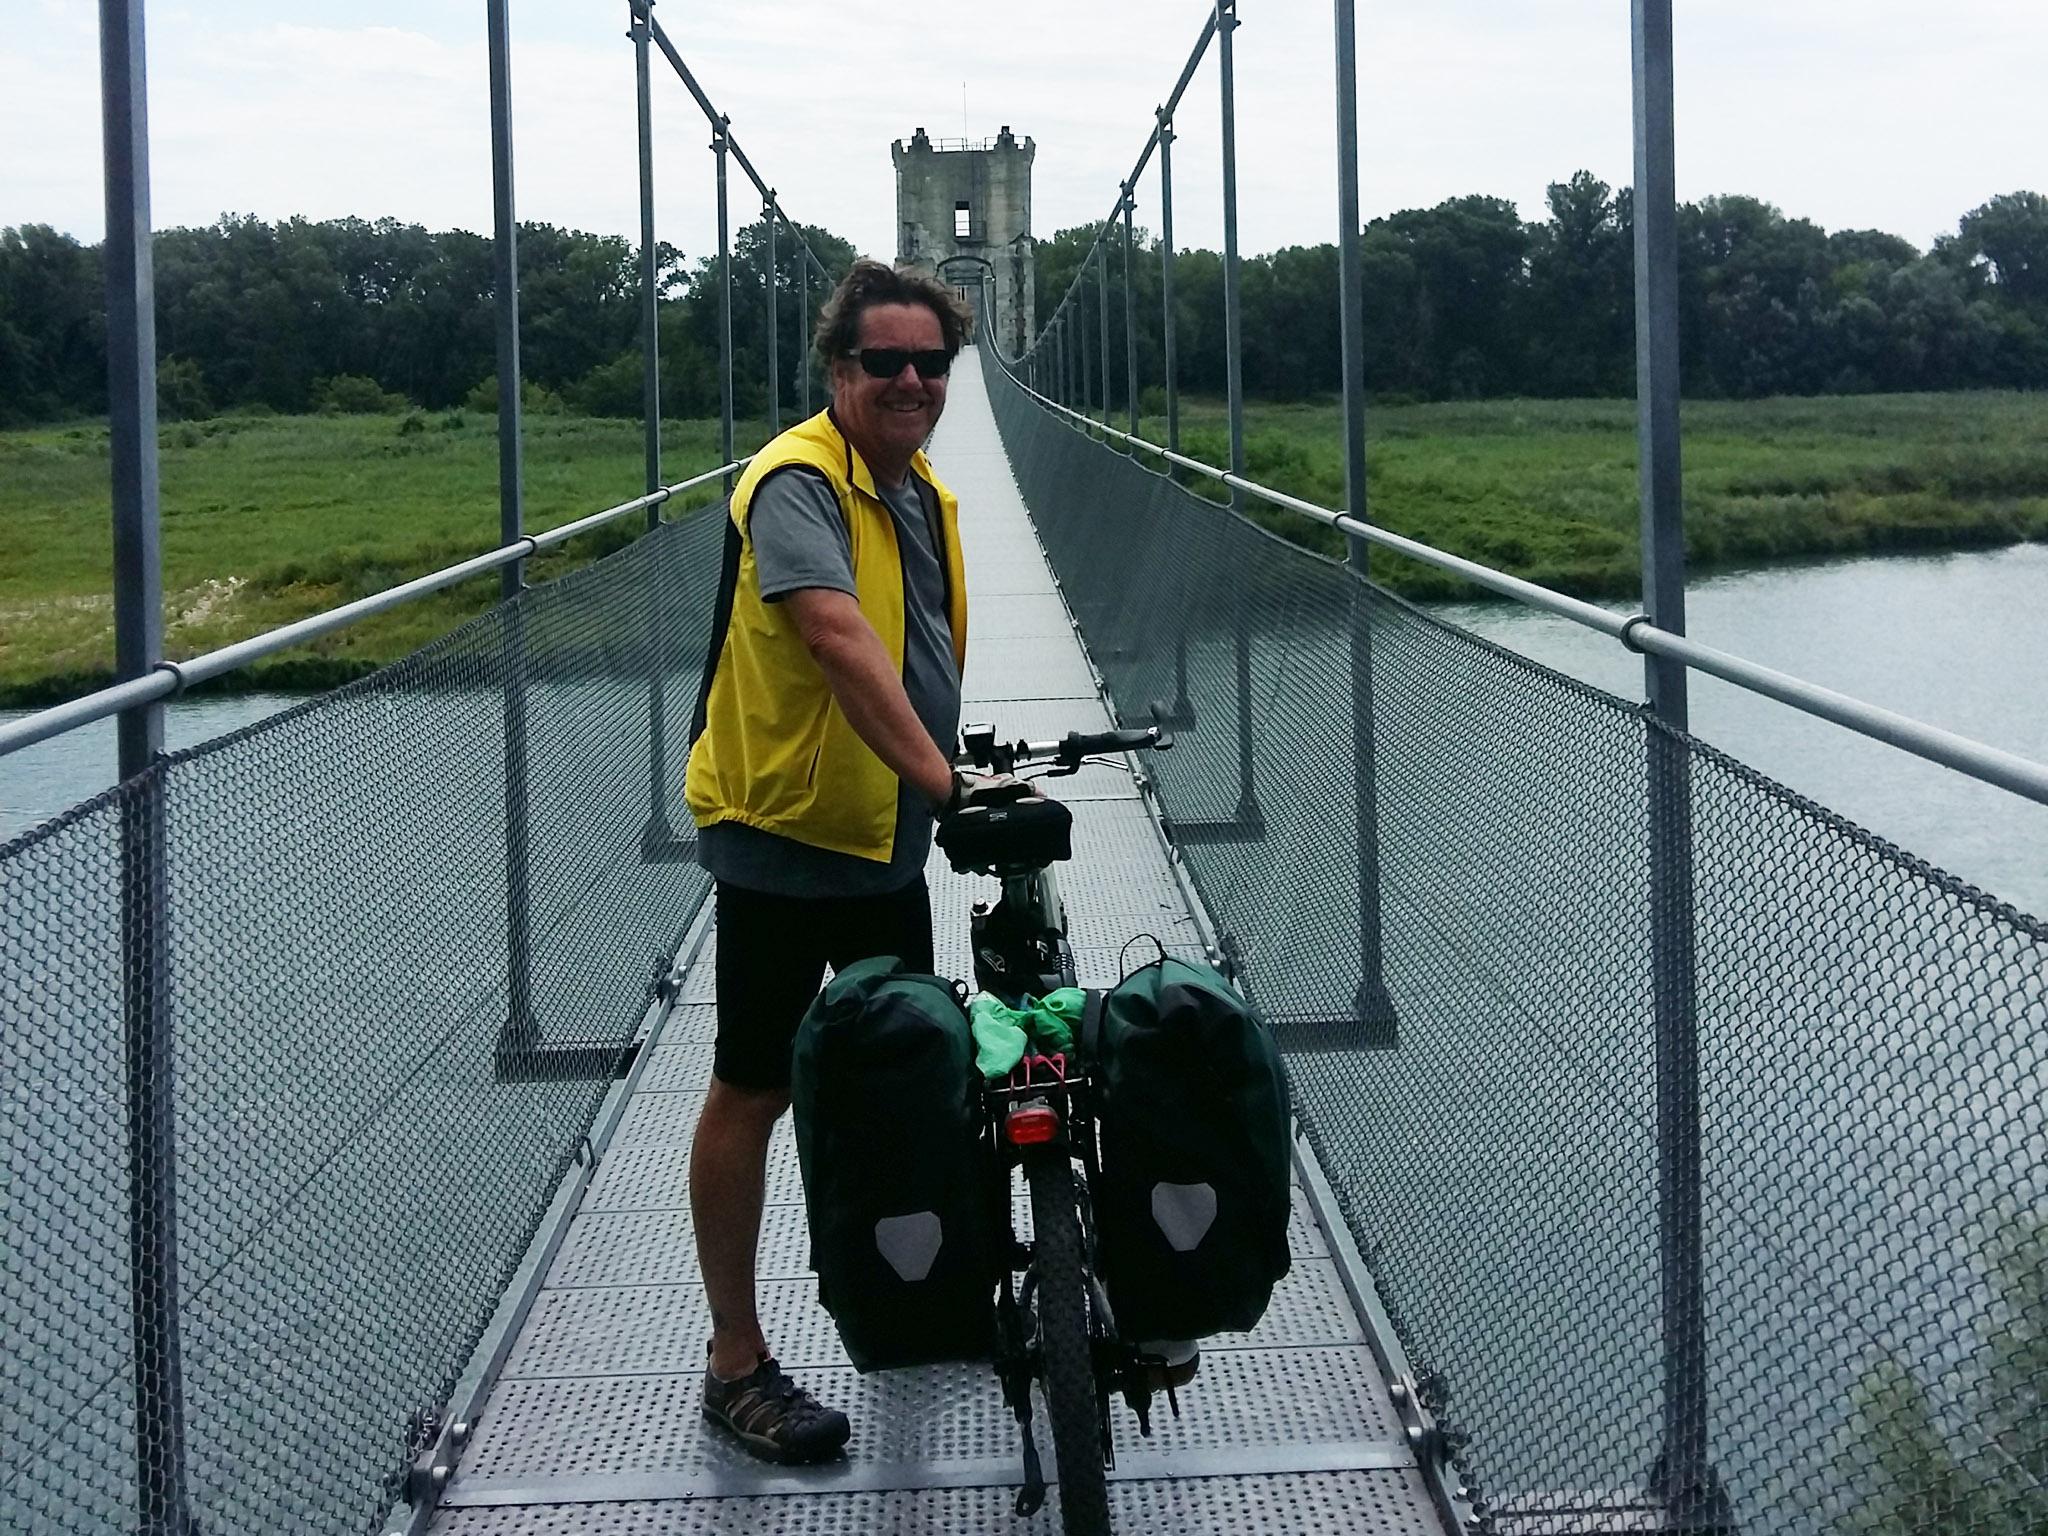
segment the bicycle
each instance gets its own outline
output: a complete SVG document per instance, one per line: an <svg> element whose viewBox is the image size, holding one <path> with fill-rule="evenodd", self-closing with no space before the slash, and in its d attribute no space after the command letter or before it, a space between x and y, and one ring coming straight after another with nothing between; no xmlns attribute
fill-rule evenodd
<svg viewBox="0 0 2048 1536"><path fill-rule="evenodd" d="M1066 1536L1097 1536L1110 1530L1106 1473L1115 1464L1109 1400L1121 1391L1149 1437L1151 1385L1144 1356L1120 1335L1095 1267L1096 1233L1088 1189L1099 1176L1095 1117L1085 1060L1062 1051L1043 1055L1029 1046L1007 1080L986 1086L986 1122L1008 1255L997 1300L996 1373L1021 1430L1025 1478L1015 1509L1026 1516L1040 1508L1047 1490L1032 1428L1031 1381L1040 1381L1052 1430ZM956 872L996 876L1003 884L999 901L975 901L970 913L975 980L1011 1008L1075 983L1075 968L1053 864L1071 858L1071 812L1022 781L979 793L942 824L938 841ZM1003 776L1044 763L1043 777L1068 777L1104 754L1170 749L1174 741L1164 726L1070 734L1058 742L998 742L993 728L983 725L964 729L962 761ZM1021 1163L1028 1183L1033 1237L1028 1245L1017 1239L1011 1201L1012 1170Z"/></svg>

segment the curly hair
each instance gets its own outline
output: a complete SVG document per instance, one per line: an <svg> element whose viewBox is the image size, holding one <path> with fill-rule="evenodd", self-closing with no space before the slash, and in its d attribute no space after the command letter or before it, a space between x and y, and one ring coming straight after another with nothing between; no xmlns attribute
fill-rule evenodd
<svg viewBox="0 0 2048 1536"><path fill-rule="evenodd" d="M921 304L932 310L940 323L944 348L950 358L957 356L965 342L972 315L953 289L920 267L892 266L873 259L857 260L820 309L812 343L821 364L828 372L835 361L851 355L859 347L860 317L870 307L886 304Z"/></svg>

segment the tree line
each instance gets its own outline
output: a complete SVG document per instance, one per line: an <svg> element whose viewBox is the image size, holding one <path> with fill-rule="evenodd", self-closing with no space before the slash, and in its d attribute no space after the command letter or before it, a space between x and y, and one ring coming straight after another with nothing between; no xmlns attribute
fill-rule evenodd
<svg viewBox="0 0 2048 1536"><path fill-rule="evenodd" d="M1874 229L1828 232L1749 196L1713 197L1678 210L1682 387L1694 398L2048 385L2048 196L2014 191L1969 212L1929 252ZM488 401L496 364L491 240L388 219L280 220L228 215L211 226L160 231L155 248L160 395L170 417L252 406L281 412ZM1415 399L1626 395L1634 390L1632 197L1583 171L1549 188L1545 220L1525 222L1508 200L1472 195L1374 220L1362 233L1365 379L1375 395ZM525 223L519 235L523 372L539 403L628 417L641 412L638 254L627 239ZM45 225L0 229L0 426L104 412L106 367L101 252ZM1282 399L1325 394L1341 387L1337 252L1331 244L1289 247L1241 262L1243 378L1251 396ZM662 245L657 252L663 413L700 418L719 411L717 265ZM1176 343L1182 387L1214 394L1225 388L1221 255L1192 248L1175 256ZM748 416L765 410L765 224L738 230L732 272L736 409ZM799 315L797 253L786 233L778 240L778 325L785 407L796 404L808 320L822 294L816 281ZM1140 231L1132 258L1132 291L1141 387L1162 382L1159 243ZM1036 295L1040 324L1066 291L1094 235L1092 228L1064 230L1037 245ZM1120 240L1109 243L1110 397L1124 403L1123 276ZM854 248L824 228L802 230L832 275L851 264ZM1090 342L1100 336L1090 284Z"/></svg>
<svg viewBox="0 0 2048 1536"><path fill-rule="evenodd" d="M1902 238L1874 230L1827 231L1750 196L1712 197L1678 209L1682 390L1701 398L2048 385L2048 196L2024 191L2001 195L1961 217L1957 231L1924 253ZM1616 396L1634 393L1633 197L1583 171L1548 188L1546 220L1525 222L1509 200L1472 195L1374 220L1363 230L1364 375L1372 393L1417 399ZM1341 389L1337 248L1326 244L1290 247L1240 262L1243 387L1252 397L1299 398ZM1174 263L1177 366L1183 388L1215 394L1225 390L1222 258L1210 250L1181 250ZM1159 242L1141 234L1134 242L1132 285L1141 387L1162 380ZM1095 226L1064 230L1039 245L1035 300L1041 325L1066 293L1095 236ZM1107 240L1111 398L1124 403L1123 256L1120 232ZM1095 279L1087 285L1088 346L1100 350Z"/></svg>
<svg viewBox="0 0 2048 1536"><path fill-rule="evenodd" d="M463 231L434 232L392 219L280 220L230 215L207 227L161 230L153 242L160 405L168 417L202 416L241 406L294 414L314 409L444 408L493 398L497 357L492 239ZM642 412L639 260L633 242L529 222L520 226L521 373L535 404L637 418ZM102 413L106 410L106 342L101 252L45 225L0 229L0 426ZM721 409L716 260L688 263L673 246L657 248L659 354L664 415L702 418ZM736 231L732 269L736 407L744 416L765 411L765 224L757 221ZM786 229L776 242L783 394L795 402L807 319L798 313L798 252ZM834 279L855 259L851 245L817 226L799 227ZM814 271L807 286L813 316L825 289Z"/></svg>

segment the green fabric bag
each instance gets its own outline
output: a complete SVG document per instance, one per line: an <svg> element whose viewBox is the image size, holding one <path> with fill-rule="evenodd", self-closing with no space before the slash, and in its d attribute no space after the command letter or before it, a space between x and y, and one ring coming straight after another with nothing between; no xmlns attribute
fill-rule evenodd
<svg viewBox="0 0 2048 1536"><path fill-rule="evenodd" d="M1083 1050L1097 1099L1101 1172L1095 1187L1100 1275L1125 1338L1191 1340L1216 1332L1249 1330L1263 1315L1274 1285L1289 1269L1287 1230L1291 1203L1289 1100L1284 1065L1270 1033L1253 1008L1215 972L1169 957L1136 971L1105 995L1084 1029Z"/></svg>
<svg viewBox="0 0 2048 1536"><path fill-rule="evenodd" d="M951 1360L989 1358L994 1342L994 1298L1001 1260L1003 1185L995 1178L969 1019L951 985L939 977L905 971L893 956L859 962L838 973L811 1006L799 1028L794 1047L792 1097L811 1242L821 1301L834 1318L852 1363L862 1371Z"/></svg>
<svg viewBox="0 0 2048 1536"><path fill-rule="evenodd" d="M1028 1044L1035 1044L1042 1053L1074 1051L1076 1030L1082 1020L1088 993L1079 987L1054 989L1042 999L1026 998L1026 1008L1013 1009L989 993L978 994L969 1005L971 1025L977 1048L977 1067L985 1079L1005 1079L1023 1057Z"/></svg>

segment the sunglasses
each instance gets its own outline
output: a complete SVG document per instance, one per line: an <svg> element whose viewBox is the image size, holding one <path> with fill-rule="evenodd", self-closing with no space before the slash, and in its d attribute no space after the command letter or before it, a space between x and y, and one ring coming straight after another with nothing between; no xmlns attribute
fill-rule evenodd
<svg viewBox="0 0 2048 1536"><path fill-rule="evenodd" d="M900 375L906 365L913 366L921 381L945 377L950 370L951 358L945 350L911 350L892 348L863 348L852 354L868 376L878 379L892 379Z"/></svg>

